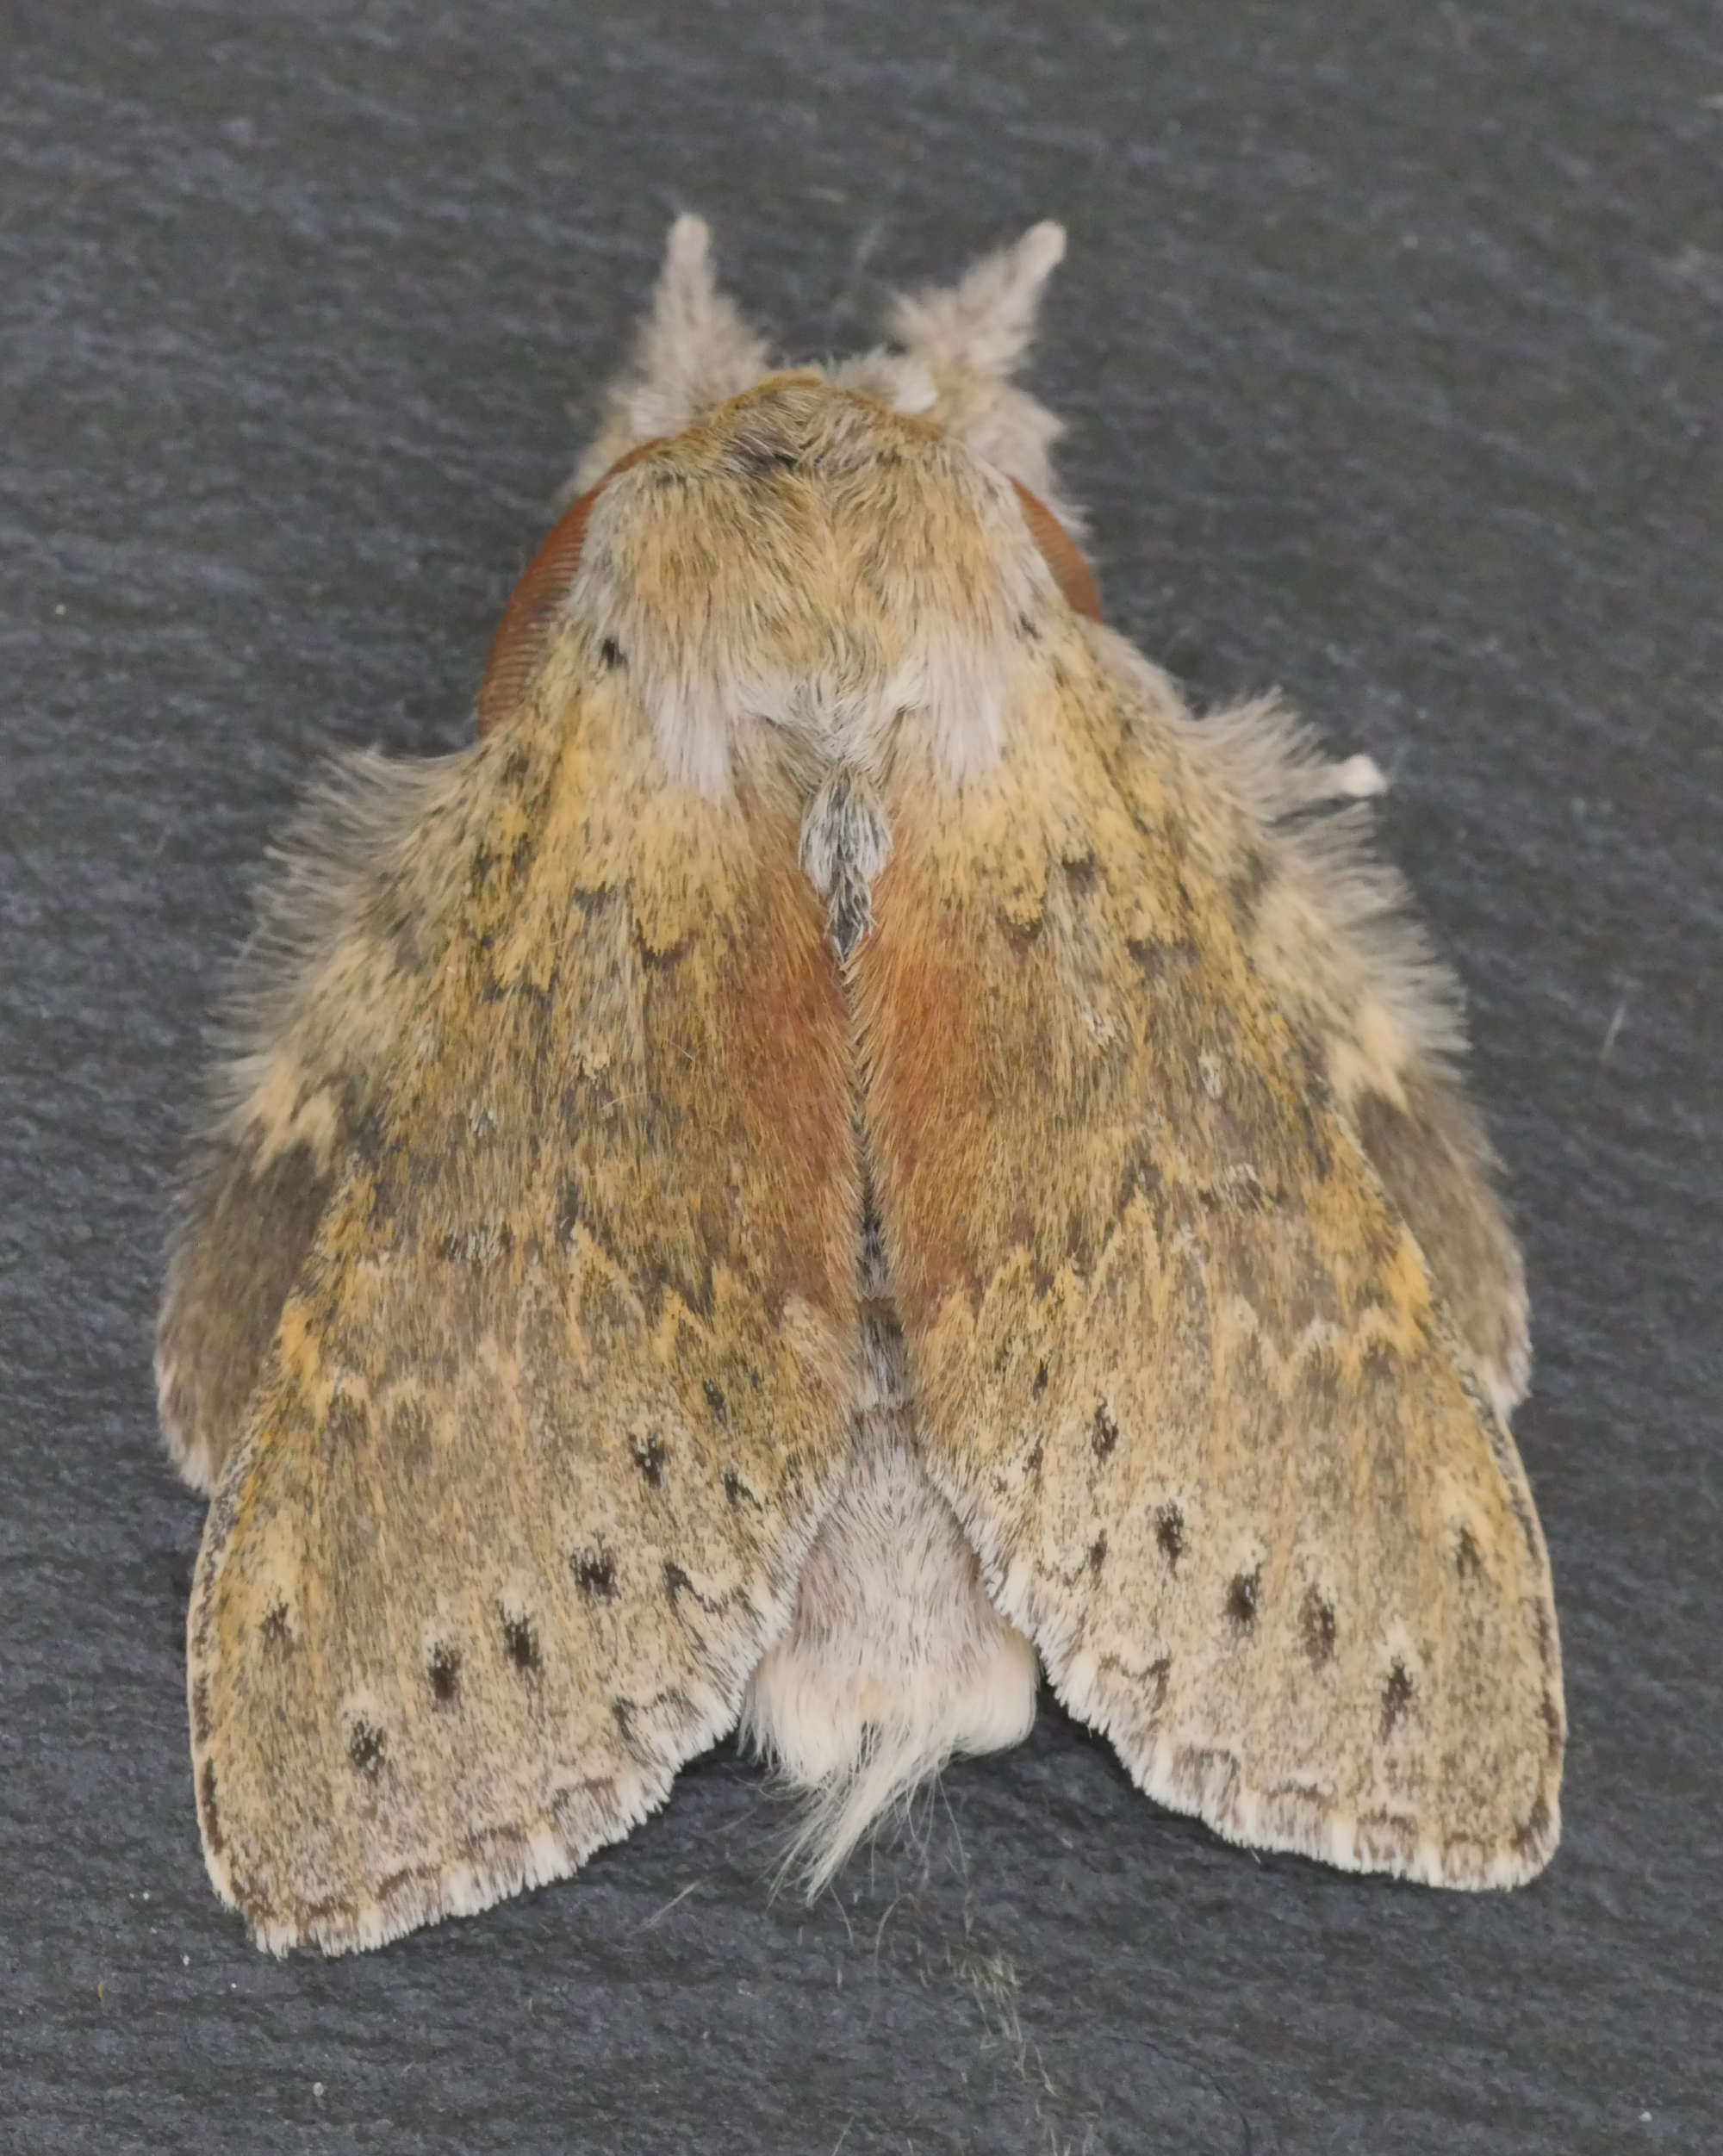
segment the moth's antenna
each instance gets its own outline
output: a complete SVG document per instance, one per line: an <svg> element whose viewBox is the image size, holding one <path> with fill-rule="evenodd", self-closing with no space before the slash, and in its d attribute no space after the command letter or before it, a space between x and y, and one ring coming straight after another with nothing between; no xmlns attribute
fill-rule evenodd
<svg viewBox="0 0 1723 2156"><path fill-rule="evenodd" d="M647 337L672 348L699 345L710 335L715 316L728 325L738 319L737 308L718 289L710 250L710 227L703 218L686 212L674 220L668 234L663 261L656 289Z"/></svg>
<svg viewBox="0 0 1723 2156"><path fill-rule="evenodd" d="M1042 289L1066 252L1067 237L1063 226L1048 220L1034 226L1013 245L979 259L954 286L899 296L888 316L892 331L906 350L936 367L959 367L1002 380L1012 374L1031 342Z"/></svg>
<svg viewBox="0 0 1723 2156"><path fill-rule="evenodd" d="M680 431L703 410L751 387L768 368L768 347L718 283L710 252L710 230L704 218L684 213L672 223L650 311L641 327L628 393L629 419L639 438Z"/></svg>

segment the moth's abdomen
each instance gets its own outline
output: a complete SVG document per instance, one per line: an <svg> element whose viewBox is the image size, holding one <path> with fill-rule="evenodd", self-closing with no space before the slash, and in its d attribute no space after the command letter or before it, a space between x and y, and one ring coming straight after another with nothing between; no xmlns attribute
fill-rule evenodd
<svg viewBox="0 0 1723 2156"><path fill-rule="evenodd" d="M1031 1644L994 1609L981 1583L978 1559L955 1513L925 1474L905 1388L901 1335L886 1302L874 1302L864 1327L864 1357L853 1416L853 1466L803 1569L791 1628L756 1668L743 1707L743 1733L812 1799L795 1845L812 1892L826 1883L873 1822L910 1795L955 1754L986 1753L1019 1743L1034 1723L1039 1664Z"/></svg>

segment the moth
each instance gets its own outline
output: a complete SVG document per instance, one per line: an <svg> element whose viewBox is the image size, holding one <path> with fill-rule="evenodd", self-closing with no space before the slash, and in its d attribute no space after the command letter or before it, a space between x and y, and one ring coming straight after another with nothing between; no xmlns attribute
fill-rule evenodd
<svg viewBox="0 0 1723 2156"><path fill-rule="evenodd" d="M210 1877L264 1948L357 1949L569 1873L664 1802L680 1765L737 1729L808 1796L806 1857L817 1886L878 1817L954 1755L1011 1745L1030 1728L1041 1673L1154 1798L1239 1842L1459 1888L1523 1882L1554 1849L1565 1721L1548 1559L1508 1420L1528 1379L1523 1270L1460 1079L1458 994L1369 846L1360 761L1335 765L1273 700L1197 718L1167 678L1107 627L1048 454L1059 423L1013 380L1064 233L1045 223L945 289L898 301L891 345L834 366L781 369L715 282L701 222L675 223L654 305L562 516L507 606L482 678L473 746L416 763L353 755L325 777L295 830L239 970L215 1108L171 1251L157 1360L162 1424L181 1473L210 1500L188 1617L188 1688L196 1809Z"/></svg>

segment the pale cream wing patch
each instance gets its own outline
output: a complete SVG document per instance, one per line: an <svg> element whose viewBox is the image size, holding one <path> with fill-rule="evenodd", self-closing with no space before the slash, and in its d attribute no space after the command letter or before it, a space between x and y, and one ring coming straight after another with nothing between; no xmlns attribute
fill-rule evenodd
<svg viewBox="0 0 1723 2156"><path fill-rule="evenodd" d="M787 1619L800 1563L837 1481L853 1344L855 1190L843 1003L818 904L796 867L794 818L767 804L671 799L626 684L574 649L549 662L532 709L469 754L452 793L383 869L452 893L419 959L407 1013L291 1291L207 1523L189 1620L189 1687L199 1814L211 1875L264 1945L356 1948L569 1871L663 1799L676 1767L734 1724L747 1674Z"/></svg>
<svg viewBox="0 0 1723 2156"><path fill-rule="evenodd" d="M1555 1845L1564 1718L1547 1557L1508 1431L1471 1377L1421 1252L1257 967L1224 870L1235 817L1176 747L1146 744L1123 693L1073 628L1057 638L997 769L959 790L899 756L885 789L894 843L851 974L869 1057L866 1125L871 1169L932 1475L970 1532L999 1609L1036 1642L1066 1703L1110 1736L1143 1788L1235 1839L1459 1886L1514 1883L1538 1871Z"/></svg>

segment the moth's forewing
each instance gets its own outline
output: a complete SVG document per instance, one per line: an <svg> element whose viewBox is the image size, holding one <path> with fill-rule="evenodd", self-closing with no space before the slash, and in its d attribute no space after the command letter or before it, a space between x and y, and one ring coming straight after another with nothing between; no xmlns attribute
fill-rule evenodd
<svg viewBox="0 0 1723 2156"><path fill-rule="evenodd" d="M999 1608L1035 1641L1067 1703L1110 1736L1143 1788L1235 1839L1459 1886L1513 1883L1539 1870L1555 1844L1564 1719L1547 1557L1513 1441L1477 1382L1415 1240L1249 954L1252 826L1173 739L1159 734L1073 624L992 772L957 790L901 764L885 791L894 842L854 974L870 1058L866 1135L932 1473L973 1538Z"/></svg>
<svg viewBox="0 0 1723 2156"><path fill-rule="evenodd" d="M368 893L308 997L327 1010L375 979L407 1005L291 1290L208 1521L190 1619L190 1685L200 1818L212 1874L264 1944L356 1948L563 1873L662 1799L676 1766L735 1723L745 1678L783 1620L838 1457L853 1314L855 1185L842 1041L845 1015L819 907L796 865L794 822L762 845L774 810L666 797L637 707L600 654L570 637L523 710L462 760L435 807L379 860L352 866Z"/></svg>

